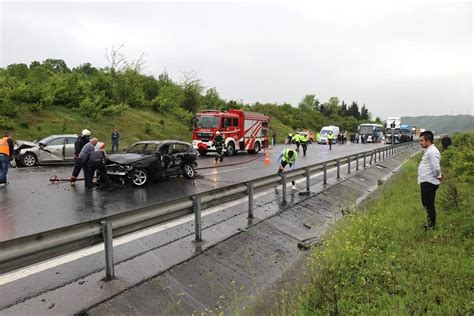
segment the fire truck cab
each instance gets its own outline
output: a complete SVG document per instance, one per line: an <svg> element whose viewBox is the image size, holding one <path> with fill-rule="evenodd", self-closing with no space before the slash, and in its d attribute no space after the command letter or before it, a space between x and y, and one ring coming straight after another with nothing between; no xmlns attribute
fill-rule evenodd
<svg viewBox="0 0 474 316"><path fill-rule="evenodd" d="M268 146L269 137L268 128L270 117L259 113L247 112L232 109L227 111L210 110L197 113L193 119L193 146L201 155L205 155L209 152L216 152L213 143L217 131L219 131L223 137L225 142L225 154L229 156L233 155L238 151L247 151L250 153L257 153L263 148Z"/></svg>

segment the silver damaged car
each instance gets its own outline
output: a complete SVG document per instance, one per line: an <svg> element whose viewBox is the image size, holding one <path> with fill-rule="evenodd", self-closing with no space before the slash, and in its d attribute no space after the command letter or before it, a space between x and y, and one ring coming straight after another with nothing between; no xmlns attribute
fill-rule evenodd
<svg viewBox="0 0 474 316"><path fill-rule="evenodd" d="M20 166L31 167L37 164L49 164L72 163L74 162L74 144L78 136L74 134L64 134L60 135L52 135L35 142L18 140L14 143L14 156L16 163Z"/></svg>

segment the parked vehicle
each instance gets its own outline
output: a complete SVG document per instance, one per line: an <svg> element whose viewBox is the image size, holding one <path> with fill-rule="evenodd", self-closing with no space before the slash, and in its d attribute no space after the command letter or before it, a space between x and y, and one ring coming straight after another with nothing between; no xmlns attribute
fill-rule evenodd
<svg viewBox="0 0 474 316"><path fill-rule="evenodd" d="M205 155L209 152L217 151L212 143L218 130L224 138L225 146L224 146L226 155L230 156L234 155L237 151L247 151L250 153L258 153L261 149L268 145L269 137L268 128L270 117L259 113L247 112L232 109L223 112L216 110L210 110L198 113L193 119L193 146L201 155Z"/></svg>
<svg viewBox="0 0 474 316"><path fill-rule="evenodd" d="M383 126L381 124L369 123L363 123L365 124L360 124L358 127L358 132L362 137L366 134L368 135L367 140L368 144L369 143L373 142L373 136L379 135L381 134L383 130Z"/></svg>
<svg viewBox="0 0 474 316"><path fill-rule="evenodd" d="M31 167L37 164L49 164L72 163L74 162L74 143L78 136L74 134L63 134L61 135L52 135L44 138L39 141L29 141L19 140L15 141L13 156L18 166Z"/></svg>
<svg viewBox="0 0 474 316"><path fill-rule="evenodd" d="M400 132L401 118L399 117L389 117L384 123L385 134L385 138L388 143L399 143L400 141Z"/></svg>
<svg viewBox="0 0 474 316"><path fill-rule="evenodd" d="M332 132L334 136L333 143L334 144L336 143L337 137L337 136L340 132L340 131L339 127L335 126L323 126L320 132L320 138L318 142L320 144L327 144L327 141L329 133Z"/></svg>
<svg viewBox="0 0 474 316"><path fill-rule="evenodd" d="M112 154L107 156L106 166L107 172L111 180L122 183L131 182L134 186L141 187L152 181L161 180L169 176L176 176L183 175L184 177L192 179L196 173L195 169L197 166L197 153L190 143L173 140L167 140L161 141L156 140L137 142L120 154Z"/></svg>

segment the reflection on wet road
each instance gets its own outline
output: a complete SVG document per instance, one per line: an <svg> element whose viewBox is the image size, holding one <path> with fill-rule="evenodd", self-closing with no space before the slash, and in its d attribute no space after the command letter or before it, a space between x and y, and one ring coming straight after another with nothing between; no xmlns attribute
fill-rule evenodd
<svg viewBox="0 0 474 316"><path fill-rule="evenodd" d="M68 179L72 171L72 166L23 168L11 168L8 174L9 186L0 190L0 241L66 226L172 200L232 184L247 181L264 176L276 173L277 169L276 158L280 152L286 146L278 145L270 150L271 165L264 164L264 155L250 162L255 156L243 153L232 157L225 157L224 162L215 163L213 154L198 158L198 166L205 169L199 170L195 179L191 180L181 177L170 178L163 182L154 183L143 188L134 188L128 185L112 192L99 191L85 192L84 182L78 182L75 187L71 187L68 182L49 183L50 176L56 175L63 179ZM299 156L296 167L301 167L332 159L350 154L373 149L384 145L360 144L335 145L330 152L328 146L313 144L308 147L308 156Z"/></svg>

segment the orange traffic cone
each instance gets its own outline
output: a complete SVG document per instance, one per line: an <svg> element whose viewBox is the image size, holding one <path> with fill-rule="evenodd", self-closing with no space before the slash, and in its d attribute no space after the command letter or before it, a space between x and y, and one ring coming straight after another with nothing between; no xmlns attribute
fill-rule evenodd
<svg viewBox="0 0 474 316"><path fill-rule="evenodd" d="M268 165L271 163L268 149L267 147L265 151L265 157L264 162L267 166Z"/></svg>

